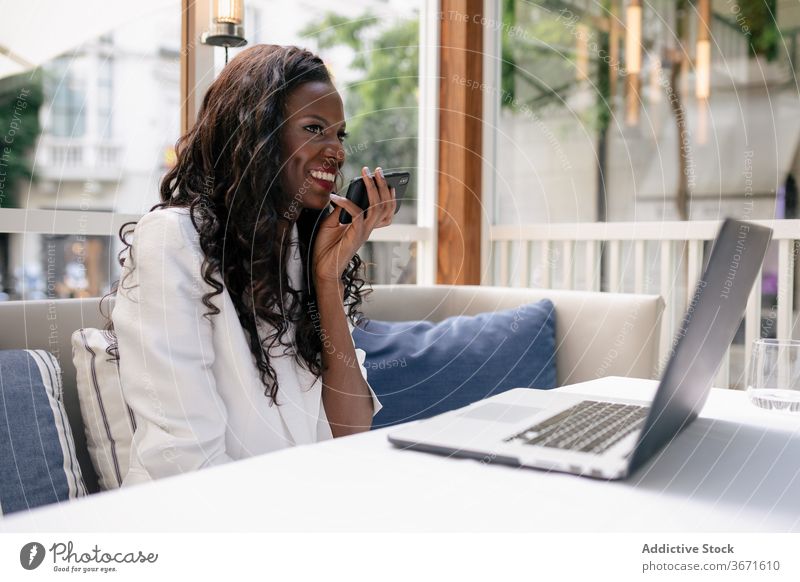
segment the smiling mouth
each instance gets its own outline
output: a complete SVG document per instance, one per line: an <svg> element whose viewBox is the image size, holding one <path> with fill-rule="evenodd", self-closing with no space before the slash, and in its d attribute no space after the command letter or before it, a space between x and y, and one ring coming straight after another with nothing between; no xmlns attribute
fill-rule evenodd
<svg viewBox="0 0 800 582"><path fill-rule="evenodd" d="M328 172L320 170L313 170L309 173L314 182L318 184L322 188L328 192L331 191L335 184L335 174Z"/></svg>

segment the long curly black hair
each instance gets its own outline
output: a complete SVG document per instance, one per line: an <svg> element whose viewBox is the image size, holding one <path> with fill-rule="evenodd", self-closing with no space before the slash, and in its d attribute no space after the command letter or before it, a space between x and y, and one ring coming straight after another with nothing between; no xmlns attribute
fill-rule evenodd
<svg viewBox="0 0 800 582"><path fill-rule="evenodd" d="M275 404L279 387L269 356L270 347L284 345L284 354L293 353L297 362L319 377L322 372L320 338L310 261L316 225L331 211L303 209L296 221L304 270L304 288L294 289L290 286L286 268L290 247L281 237L282 212L291 205L292 193L283 191L279 177L281 166L280 132L284 123L287 98L301 84L317 81L333 83L323 61L311 52L294 46L256 45L239 53L224 69L205 94L196 124L176 142L177 163L162 177L159 202L149 210L174 207L188 208L205 258L201 267L202 278L213 290L202 296L208 319L220 312L211 299L227 290L233 302L268 396ZM355 255L342 276L347 313L354 325L362 318L359 308L365 293L361 257ZM119 256L120 266L124 265L126 252L132 250L128 239L136 222L123 224L119 236L125 246ZM256 330L260 319L271 332L263 339ZM120 357L115 341L108 350L111 357ZM295 338L286 338L290 323L295 323ZM110 319L106 328L113 340L113 324ZM118 280L107 297L117 294Z"/></svg>

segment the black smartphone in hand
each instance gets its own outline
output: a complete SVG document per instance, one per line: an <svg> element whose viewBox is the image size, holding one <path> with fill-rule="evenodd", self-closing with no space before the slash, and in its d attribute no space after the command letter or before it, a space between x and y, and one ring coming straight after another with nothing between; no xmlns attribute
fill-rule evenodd
<svg viewBox="0 0 800 582"><path fill-rule="evenodd" d="M401 201L404 195L410 181L410 173L406 171L385 171L383 174L389 188L394 188L395 192L396 208L395 213L399 210ZM369 204L367 189L362 177L352 179L346 193L346 198L356 203L363 211L367 211ZM345 209L341 209L339 222L342 224L351 224L352 218ZM375 179L374 174L370 174L370 179Z"/></svg>

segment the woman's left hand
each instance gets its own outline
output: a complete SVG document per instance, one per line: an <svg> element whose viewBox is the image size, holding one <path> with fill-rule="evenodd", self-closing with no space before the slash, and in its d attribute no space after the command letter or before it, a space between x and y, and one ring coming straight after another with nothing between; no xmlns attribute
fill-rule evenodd
<svg viewBox="0 0 800 582"><path fill-rule="evenodd" d="M369 207L365 214L355 202L331 193L331 201L335 206L334 211L321 222L316 237L313 268L315 283L332 282L340 282L342 274L357 251L369 238L373 229L391 225L396 206L394 189L389 187L380 168L376 168L374 181L369 174L368 167L364 167L361 172L368 193ZM340 208L346 210L352 217L351 224L339 224Z"/></svg>

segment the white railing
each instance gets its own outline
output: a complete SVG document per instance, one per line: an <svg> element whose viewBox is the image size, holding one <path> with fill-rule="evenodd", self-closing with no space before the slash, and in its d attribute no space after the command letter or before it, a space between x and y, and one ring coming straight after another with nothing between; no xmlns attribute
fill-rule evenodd
<svg viewBox="0 0 800 582"><path fill-rule="evenodd" d="M103 211L85 210L11 209L0 209L0 232L15 235L62 235L99 236L109 237L113 245L118 239L119 228L125 223L138 221L142 215ZM428 249L434 249L435 234L432 228L411 224L398 223L374 231L369 240L373 243L394 243L391 245L377 248L362 249L362 256L368 260L377 253L382 258L375 260L375 264L390 265L382 272L384 276L392 277L410 274L404 271L413 253L416 260L417 271L416 275L418 284L432 284L433 276L427 271L432 261L424 259ZM113 271L109 275L111 281L116 279L120 273ZM11 264L13 268L23 266Z"/></svg>
<svg viewBox="0 0 800 582"><path fill-rule="evenodd" d="M0 233L21 234L78 234L86 236L117 236L119 229L124 223L139 220L143 215L87 210L11 209L0 209ZM393 224L388 227L375 230L370 237L371 242L429 242L432 237L432 229L411 224Z"/></svg>
<svg viewBox="0 0 800 582"><path fill-rule="evenodd" d="M687 222L666 222L497 225L490 228L491 260L487 283L495 285L660 294L665 302L660 341L660 362L663 362L691 296L687 289L693 289L702 271L705 243L713 239L720 225L719 221L691 221ZM794 288L796 255L800 247L800 220L754 221L774 229L773 242L762 273L773 271L777 279L777 296L774 304L762 308L763 277L759 277L750 296L744 320L744 341L730 346L715 385L741 388L745 382L753 340L768 334L774 325L777 338L792 338L795 327ZM601 257L605 265L602 282L600 269ZM768 320L761 324L765 314Z"/></svg>

